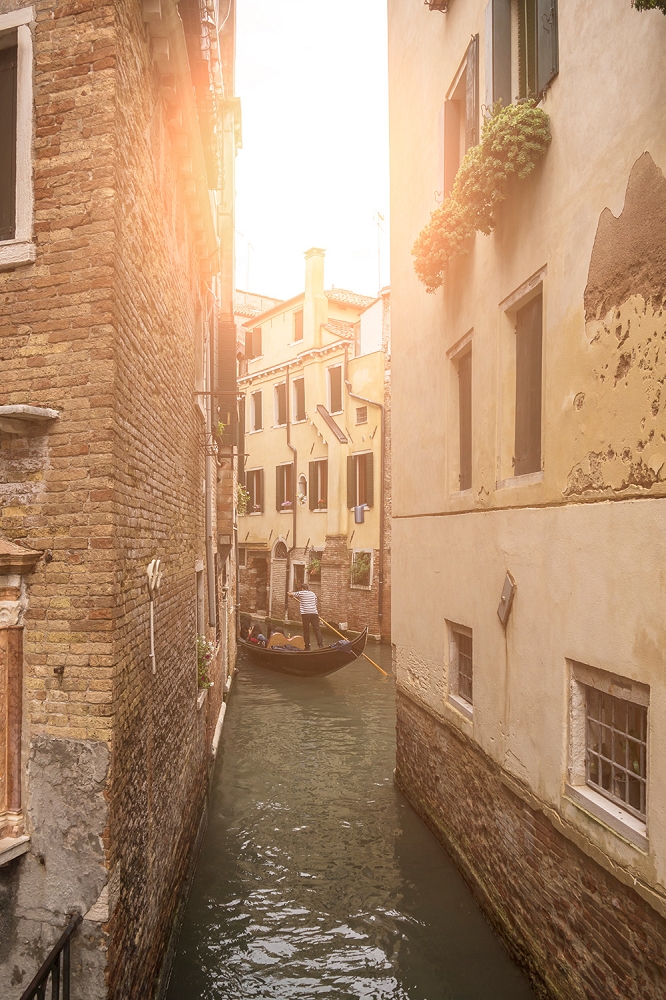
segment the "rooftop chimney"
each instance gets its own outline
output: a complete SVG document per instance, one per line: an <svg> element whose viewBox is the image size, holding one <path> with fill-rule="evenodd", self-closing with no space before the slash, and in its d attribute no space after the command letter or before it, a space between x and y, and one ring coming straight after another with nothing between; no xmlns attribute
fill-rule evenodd
<svg viewBox="0 0 666 1000"><path fill-rule="evenodd" d="M318 248L312 248L305 252L306 267L303 327L304 343L310 345L321 346L321 328L328 320L328 301L324 293L324 264L325 250Z"/></svg>

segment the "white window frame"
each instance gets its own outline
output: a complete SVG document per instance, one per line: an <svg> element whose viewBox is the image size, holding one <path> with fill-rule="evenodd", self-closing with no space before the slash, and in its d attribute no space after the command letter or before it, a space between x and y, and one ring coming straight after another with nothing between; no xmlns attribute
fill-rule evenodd
<svg viewBox="0 0 666 1000"><path fill-rule="evenodd" d="M352 559L350 567L350 588L358 590L370 591L372 588L374 577L374 550L366 548L357 548L352 550ZM369 584L366 585L354 583L353 580L352 569L355 557L358 554L370 554L370 571Z"/></svg>
<svg viewBox="0 0 666 1000"><path fill-rule="evenodd" d="M35 20L34 8L29 6L0 15L0 35L16 31L18 56L17 79L16 158L16 202L15 235L13 239L0 242L0 272L35 262L36 257L36 247L33 241L34 198L32 172L33 90L33 57L32 26Z"/></svg>
<svg viewBox="0 0 666 1000"><path fill-rule="evenodd" d="M250 516L261 516L264 514L265 502L265 496L263 499L262 509L258 511L248 509L247 514ZM246 470L246 490L247 488L247 476L251 474L259 473L263 472L263 467L259 467L255 468ZM265 489L265 482L264 484L264 491Z"/></svg>
<svg viewBox="0 0 666 1000"><path fill-rule="evenodd" d="M570 675L568 771L564 787L564 796L589 816L593 817L608 828L643 851L648 851L648 821L650 802L649 784L650 780L649 756L650 752L650 690L648 685L570 659L568 663ZM586 779L587 731L586 722L586 688L593 688L625 701L646 707L648 711L646 761L646 820L640 819L616 802L588 784Z"/></svg>
<svg viewBox="0 0 666 1000"><path fill-rule="evenodd" d="M263 430L263 390L255 390L250 392L250 409L251 429L248 433L257 433ZM255 399L256 395L260 397L260 414L261 426L257 427L256 424L256 419L257 409Z"/></svg>
<svg viewBox="0 0 666 1000"><path fill-rule="evenodd" d="M319 458L312 461L317 465L316 476L316 481L313 483L309 483L309 488L315 490L315 495L319 497L319 489L321 477L321 473L319 467L320 463L326 462L328 466L328 458ZM310 510L313 513L326 513L328 510L328 467L327 468L327 488L326 507L320 507L316 506Z"/></svg>
<svg viewBox="0 0 666 1000"><path fill-rule="evenodd" d="M247 569L247 553L248 551L246 547L239 547L238 552L238 565L240 569Z"/></svg>
<svg viewBox="0 0 666 1000"><path fill-rule="evenodd" d="M293 592L295 587L294 579L295 575L294 571L296 566L303 566L303 578L304 582L307 582L307 563L303 560L293 560L290 565L290 583L289 590Z"/></svg>
<svg viewBox="0 0 666 1000"><path fill-rule="evenodd" d="M344 412L344 385L342 377L342 364L338 365L333 365L327 368L328 409L331 414L338 414ZM335 370L340 370L340 395L341 409L337 410L332 409L331 373L331 372Z"/></svg>
<svg viewBox="0 0 666 1000"><path fill-rule="evenodd" d="M458 635L464 635L472 639L472 677L474 673L474 659L473 630L469 627L447 619L448 643L447 700L449 704L470 721L473 719L473 703L459 693L459 646Z"/></svg>

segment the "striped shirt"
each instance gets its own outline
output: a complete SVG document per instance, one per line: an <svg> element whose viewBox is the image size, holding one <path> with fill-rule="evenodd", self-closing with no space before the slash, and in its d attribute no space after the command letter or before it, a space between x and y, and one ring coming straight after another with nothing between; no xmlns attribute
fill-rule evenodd
<svg viewBox="0 0 666 1000"><path fill-rule="evenodd" d="M293 596L299 601L299 610L300 614L318 614L316 594L309 590L295 591Z"/></svg>

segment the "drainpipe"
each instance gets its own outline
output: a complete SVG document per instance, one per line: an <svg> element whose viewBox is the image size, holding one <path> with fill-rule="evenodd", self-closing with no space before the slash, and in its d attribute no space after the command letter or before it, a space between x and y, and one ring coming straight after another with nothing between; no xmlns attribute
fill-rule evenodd
<svg viewBox="0 0 666 1000"><path fill-rule="evenodd" d="M381 414L381 428L380 432L381 438L380 475L381 486L380 491L380 531L379 544L378 619L380 638L383 637L383 604L384 582L384 559L385 509L384 485L385 471L385 409L384 404L367 398L354 393L348 377L348 344L344 346L344 381L349 397L371 405L379 407Z"/></svg>
<svg viewBox="0 0 666 1000"><path fill-rule="evenodd" d="M286 370L285 397L286 395L286 431L287 445L293 455L292 494L292 545L287 554L287 560L285 588L285 621L288 617L288 598L291 558L297 544L297 508L296 493L297 465L297 452L296 448L292 446L290 436L290 394L289 365L287 365Z"/></svg>
<svg viewBox="0 0 666 1000"><path fill-rule="evenodd" d="M206 384L207 391L206 398L206 431L205 464L205 521L207 584L208 594L208 620L210 628L217 628L217 612L215 596L215 572L213 526L213 463L212 444L213 440L212 425L212 382L214 339L214 333L217 316L215 300L213 297L212 308L212 322L208 327L208 350L206 358L207 373Z"/></svg>

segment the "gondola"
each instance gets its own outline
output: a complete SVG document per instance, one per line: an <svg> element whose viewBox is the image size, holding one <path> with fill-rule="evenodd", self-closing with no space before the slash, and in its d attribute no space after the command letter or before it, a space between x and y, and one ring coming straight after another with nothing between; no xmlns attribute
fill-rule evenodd
<svg viewBox="0 0 666 1000"><path fill-rule="evenodd" d="M335 672L356 659L363 653L367 638L368 630L367 625L361 634L344 647L325 647L318 649L303 651L299 650L289 651L281 649L270 649L238 638L238 647L247 651L250 657L255 663L281 673L304 677L324 676Z"/></svg>

